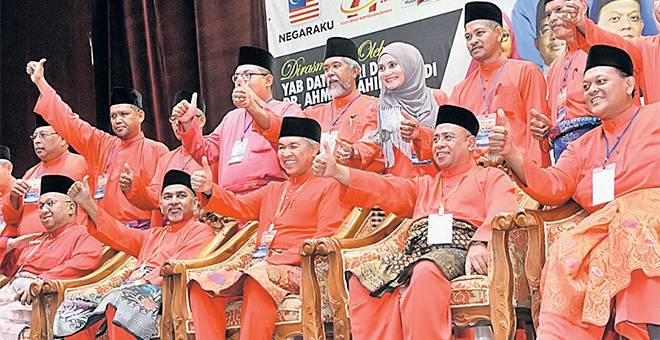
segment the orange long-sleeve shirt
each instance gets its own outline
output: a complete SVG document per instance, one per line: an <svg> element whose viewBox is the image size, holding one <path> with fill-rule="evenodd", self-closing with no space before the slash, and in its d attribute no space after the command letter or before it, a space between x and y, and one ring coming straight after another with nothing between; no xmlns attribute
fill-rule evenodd
<svg viewBox="0 0 660 340"><path fill-rule="evenodd" d="M7 226L1 236L14 236L42 232L46 232L39 218L38 203L24 203L21 198L18 209L14 209L8 196L2 207L3 213ZM87 166L83 157L72 153L67 150L60 156L52 160L45 162L40 162L28 170L23 176L23 180L39 179L44 175L63 175L76 180L82 180L87 171ZM76 220L80 225L86 225L87 221L87 216L79 207Z"/></svg>
<svg viewBox="0 0 660 340"><path fill-rule="evenodd" d="M527 185L520 187L539 203L556 206L562 204L571 197L587 211L591 213L604 205L592 205L592 170L603 166L606 151L604 135L608 138L611 148L634 114L638 107L634 105L612 120L604 120L601 127L592 130L570 144L557 163L551 167L542 169L528 160L523 163ZM610 157L608 164L615 163L615 196L642 189L660 187L660 177L657 172L660 167L660 119L660 103L641 107L637 116Z"/></svg>
<svg viewBox="0 0 660 340"><path fill-rule="evenodd" d="M546 87L545 78L537 66L530 62L501 57L495 61L485 64L480 64L476 72L472 72L469 76L455 87L450 97L449 103L470 109L478 118L491 113L495 113L499 108L503 109L513 129L512 134L513 141L523 152L527 158L535 161L540 164L549 164L549 156L547 152L542 151L539 142L533 139L529 130L531 118L529 111L533 108L547 116L549 111L546 100ZM487 147L478 149L479 153L487 153ZM484 80L482 87L480 79Z"/></svg>
<svg viewBox="0 0 660 340"><path fill-rule="evenodd" d="M125 252L138 259L135 270L143 265L154 269L142 278L157 286L163 283L160 274L160 268L165 261L171 259L190 259L197 255L214 237L211 227L192 218L164 227L158 227L145 230L140 230L127 227L111 216L102 208L97 208L97 224L88 223L88 232L95 237L102 235L99 239L104 241L108 245L115 249Z"/></svg>
<svg viewBox="0 0 660 340"><path fill-rule="evenodd" d="M98 267L102 256L102 244L87 233L85 227L75 222L73 222L44 235L37 239L40 243L28 246L22 249L6 252L8 237L0 237L0 252L3 256L1 269L3 274L7 276L13 276L18 270L28 272L36 275L43 279L71 279L81 277L91 272Z"/></svg>
<svg viewBox="0 0 660 340"><path fill-rule="evenodd" d="M151 211L141 209L130 203L122 193L118 181L120 174L124 172L124 163L128 163L134 173L134 178L142 180L142 183L133 183L137 185L146 186L153 176L155 172L158 159L168 151L167 147L163 144L144 137L142 133L128 140L122 140L118 138L93 127L88 123L79 118L51 87L39 97L34 111L39 114L73 147L85 158L90 174L90 185L95 188L98 176L108 174L104 197L97 204L123 223L138 220L149 220L151 216Z"/></svg>
<svg viewBox="0 0 660 340"><path fill-rule="evenodd" d="M583 76L586 64L587 54L579 48L576 43L570 43L562 54L554 60L547 72L548 99L547 101L550 109L551 119L550 121L552 125L557 124L557 117L559 106L559 96L562 84L562 80L566 80L566 99L565 106L567 111L565 119L572 119L590 115L590 112L586 105L584 97L583 80Z"/></svg>
<svg viewBox="0 0 660 340"><path fill-rule="evenodd" d="M327 237L334 233L351 210L350 206L341 203L339 199L340 186L333 179L314 177L310 172L296 178L291 178L285 182L271 182L266 186L250 193L243 195L236 195L214 184L211 197L207 199L204 195L200 195L203 208L224 215L243 220L259 220L258 241L273 223L273 230L277 231L269 248L285 250L282 254L271 256L266 260L273 264L299 265L301 260L299 253L303 240L310 238Z"/></svg>
<svg viewBox="0 0 660 340"><path fill-rule="evenodd" d="M453 213L453 218L466 221L479 228L472 239L489 242L491 235L490 224L495 215L501 212L514 212L518 207L512 180L500 169L477 167L473 161L460 166L439 172L436 176L426 176L409 179L391 176L380 176L376 174L350 168L349 187L342 190L341 200L346 204L369 208L376 205L399 216L416 220L437 213L442 205L446 213Z"/></svg>
<svg viewBox="0 0 660 340"><path fill-rule="evenodd" d="M601 44L611 45L625 50L630 56L633 62L634 70L637 80L643 91L644 101L647 105L660 101L660 84L657 80L660 72L660 35L642 37L630 39L625 39L618 35L607 31L599 27L587 18L585 25L585 30L584 35L579 35L580 47L587 52L591 46Z"/></svg>
<svg viewBox="0 0 660 340"><path fill-rule="evenodd" d="M337 139L353 144L359 140L367 133L376 130L377 124L378 99L370 96L360 94L359 90L356 90L348 96L337 98L327 103L319 104L306 108L300 115L303 117L315 119L321 126L323 133L337 133ZM267 110L266 111L269 115L270 126L266 131L257 127L257 130L272 143L277 144L282 121L282 116L278 116Z"/></svg>

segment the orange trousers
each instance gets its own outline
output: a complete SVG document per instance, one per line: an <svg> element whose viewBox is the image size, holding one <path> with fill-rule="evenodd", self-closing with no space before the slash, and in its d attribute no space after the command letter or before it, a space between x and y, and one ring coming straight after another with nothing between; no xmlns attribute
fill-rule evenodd
<svg viewBox="0 0 660 340"><path fill-rule="evenodd" d="M631 275L631 284L615 296L614 303L616 312L615 321L615 329L617 333L631 340L645 340L649 339L647 324L660 325L660 281L660 277L648 277L640 270L636 270ZM576 325L569 320L557 314L540 312L539 318L538 339L543 340L550 339L554 340L565 339L590 339L601 340L606 328L588 324Z"/></svg>
<svg viewBox="0 0 660 340"><path fill-rule="evenodd" d="M108 340L135 340L135 337L125 330L117 326L112 323L116 312L115 308L109 305L106 311L106 318L108 325ZM96 334L102 323L100 320L99 322L84 330L69 337L65 337L65 339L72 340L83 340L90 339L92 340L96 338Z"/></svg>
<svg viewBox="0 0 660 340"><path fill-rule="evenodd" d="M354 275L349 281L349 304L351 331L353 340L374 339L402 340L423 339L436 339L440 340L451 339L452 335L451 312L449 307L450 284L440 269L430 261L421 261L415 265L408 286L400 287L391 292L386 293L380 298L370 296L368 291Z"/></svg>
<svg viewBox="0 0 660 340"><path fill-rule="evenodd" d="M277 306L268 292L255 280L248 276L244 281L242 313L241 318L240 339L261 340L272 340L276 320ZM201 288L198 283L194 282L190 285L189 294L196 339L225 339L226 325L226 315L225 311L227 303L234 300L234 297L227 297L213 296Z"/></svg>

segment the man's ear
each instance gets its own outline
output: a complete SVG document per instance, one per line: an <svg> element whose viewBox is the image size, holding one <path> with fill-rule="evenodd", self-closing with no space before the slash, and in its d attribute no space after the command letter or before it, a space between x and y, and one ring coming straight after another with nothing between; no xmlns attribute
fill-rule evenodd
<svg viewBox="0 0 660 340"><path fill-rule="evenodd" d="M630 76L626 78L626 92L627 94L632 96L634 92L635 88L635 78L632 76Z"/></svg>
<svg viewBox="0 0 660 340"><path fill-rule="evenodd" d="M265 79L266 84L265 85L269 87L272 87L274 82L274 79L272 74L269 74L264 77Z"/></svg>
<svg viewBox="0 0 660 340"><path fill-rule="evenodd" d="M141 123L143 123L145 117L145 113L144 111L140 109L138 112L138 116L140 124Z"/></svg>
<svg viewBox="0 0 660 340"><path fill-rule="evenodd" d="M476 149L476 138L474 135L470 134L469 134L467 138L467 141L468 151L472 152L473 151Z"/></svg>

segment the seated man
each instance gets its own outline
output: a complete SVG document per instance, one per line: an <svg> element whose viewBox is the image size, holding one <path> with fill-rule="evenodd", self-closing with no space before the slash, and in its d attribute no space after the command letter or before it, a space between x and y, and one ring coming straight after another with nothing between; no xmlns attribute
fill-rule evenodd
<svg viewBox="0 0 660 340"><path fill-rule="evenodd" d="M314 160L315 175L332 177L343 185L341 200L345 204L368 208L377 205L400 216L417 220L411 228L404 253L387 255L373 261L368 261L352 271L349 283L349 306L353 339L452 339L451 316L449 306L450 280L467 273L487 274L488 260L487 244L491 237L490 223L497 213L515 211L517 207L513 184L507 175L499 169L478 167L473 157L479 125L477 118L467 109L451 105L442 105L438 111L433 146L433 159L440 172L433 177L426 176L410 179L378 175L336 164L333 158L321 155Z"/></svg>
<svg viewBox="0 0 660 340"><path fill-rule="evenodd" d="M92 223L88 226L88 232L94 236L103 240L111 240L108 245L137 258L137 262L128 277L119 288L111 290L106 294L90 294L63 301L57 311L54 322L54 337L66 337L86 339L94 339L97 334L105 331L106 327L110 339L149 339L158 327L157 318L161 308L161 286L160 268L165 261L171 259L188 259L198 254L213 237L213 232L209 226L196 220L193 215L197 202L190 183L190 174L177 170L170 170L164 176L160 202L160 210L167 222L164 227L139 230L123 225L95 204L90 194L86 176L84 182L76 182L69 191L69 196L83 207Z"/></svg>
<svg viewBox="0 0 660 340"><path fill-rule="evenodd" d="M87 233L84 226L76 222L76 205L66 193L68 189L74 181L68 177L57 175L44 175L41 179L41 195L38 202L40 220L47 232L30 234L14 237L0 237L0 253L2 257L0 268L3 274L13 279L0 290L0 339L17 339L22 331L30 326L31 318L31 298L28 291L33 279L70 279L82 277L98 267L102 254L101 244Z"/></svg>
<svg viewBox="0 0 660 340"><path fill-rule="evenodd" d="M560 205L571 198L591 214L573 229L563 232L553 244L548 253L541 281L542 301L539 320L538 339L600 339L609 320L611 305L616 307L615 330L620 334L631 339L648 339L648 333L659 331L660 317L660 251L658 235L660 231L660 178L657 174L660 167L660 120L660 103L638 107L633 98L636 81L630 56L620 48L597 44L590 49L585 69L584 80L585 100L591 113L602 120L602 127L590 131L569 145L557 164L544 170L525 158L509 137L510 126L502 113L499 118L504 124L492 128L490 146L492 151L503 156L524 190L541 204Z"/></svg>
<svg viewBox="0 0 660 340"><path fill-rule="evenodd" d="M225 310L227 302L241 296L243 300L240 335L240 339L271 339L275 326L277 306L288 294L299 294L301 269L300 247L305 239L329 236L335 232L350 211L350 206L339 203L339 186L333 180L313 177L311 169L313 158L319 151L319 142L321 138L321 128L318 122L309 118L285 117L282 121L279 140L278 155L280 164L290 178L285 182L273 182L251 193L238 196L212 183L212 173L207 161L203 159L203 170L194 173L191 180L196 191L202 193L202 207L220 214L244 220L259 220L257 245L249 264L237 268L233 266L216 272L191 275L190 300L193 319L197 339L225 339L226 317Z"/></svg>

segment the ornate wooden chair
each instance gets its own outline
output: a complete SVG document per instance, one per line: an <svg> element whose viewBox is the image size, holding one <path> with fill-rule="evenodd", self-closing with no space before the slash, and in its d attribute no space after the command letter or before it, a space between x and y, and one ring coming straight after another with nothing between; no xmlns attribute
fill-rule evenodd
<svg viewBox="0 0 660 340"><path fill-rule="evenodd" d="M191 273L210 272L226 266L244 266L250 259L256 243L256 233L249 234L245 233L241 239L226 245L226 249L211 256L199 260L173 261L167 266L162 269L170 275L175 283L175 294L172 298L173 332L176 339L192 339L194 335L194 329L187 292L188 278ZM302 311L303 299L298 295L290 295L278 307L278 311L274 337L279 340L302 334ZM370 224L369 212L355 207L344 221L335 235L350 235L364 225ZM229 339L235 338L240 330L240 316L243 302L239 300L227 304L227 331ZM312 273L308 268L309 264L303 259L302 268L301 291L306 291L308 286L312 285L313 279L309 277ZM166 335L171 334L164 331L162 339L169 339Z"/></svg>
<svg viewBox="0 0 660 340"><path fill-rule="evenodd" d="M528 236L528 246L524 264L526 277L530 289L531 299L531 304L529 307L535 328L538 327L538 319L541 301L540 285L541 273L545 260L548 249L557 238L559 234L576 226L589 214L580 206L572 200L570 200L561 206L544 210L525 209L513 214L510 218L513 223L509 225L512 231L516 230L525 231ZM501 283L504 285L510 284L511 281L507 280ZM510 272L510 264L507 263Z"/></svg>
<svg viewBox="0 0 660 340"><path fill-rule="evenodd" d="M56 310L63 300L90 293L104 293L120 285L129 275L137 260L127 254L105 247L111 256L104 254L107 258L97 270L79 279L65 280L48 280L41 282L34 282L29 289L33 298L32 311L32 322L29 334L30 339L52 339L53 324ZM198 257L206 256L226 242L235 232L239 224L235 221L230 221L213 214L205 214L201 220L213 226L216 233L215 237L210 241L200 253ZM165 280L162 287L163 301L170 291L170 287ZM168 323L170 315L163 313L163 317Z"/></svg>
<svg viewBox="0 0 660 340"><path fill-rule="evenodd" d="M465 275L452 280L450 302L453 322L456 327L471 327L480 322L490 322L493 327L495 339L513 339L516 326L516 317L514 308L529 308L530 298L524 271L524 257L526 253L527 233L512 230L513 216L502 215L496 217L491 224L493 233L490 245L492 262L499 265L491 266L489 275ZM328 257L328 287L329 305L331 309L334 339L350 339L350 329L348 307L348 289L344 274L346 270L354 267L360 262L380 256L385 252L403 251L412 221L406 220L397 226L384 224L371 234L353 239L328 238L319 240L316 244L316 253ZM324 339L323 324L316 321L305 326L310 329L311 339ZM517 188L519 206L525 208L537 208L538 204ZM508 263L504 267L499 263Z"/></svg>

